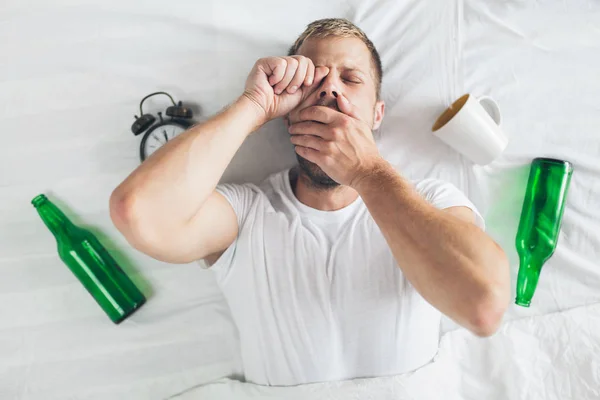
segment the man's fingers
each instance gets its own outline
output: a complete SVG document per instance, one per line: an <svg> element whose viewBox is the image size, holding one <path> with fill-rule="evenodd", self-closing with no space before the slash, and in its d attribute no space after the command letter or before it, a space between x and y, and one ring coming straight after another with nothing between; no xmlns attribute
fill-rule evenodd
<svg viewBox="0 0 600 400"><path fill-rule="evenodd" d="M327 124L334 122L342 114L328 107L322 106L310 106L300 111L298 115L299 119L303 121L315 121Z"/></svg>
<svg viewBox="0 0 600 400"><path fill-rule="evenodd" d="M313 63L312 60L311 60L307 58L307 64L306 75L305 79L303 83L305 87L309 87L313 84L315 72L315 68Z"/></svg>
<svg viewBox="0 0 600 400"><path fill-rule="evenodd" d="M349 116L356 119L360 119L359 118L357 111L355 107L344 95L340 93L337 97L337 101L338 107L340 111Z"/></svg>
<svg viewBox="0 0 600 400"><path fill-rule="evenodd" d="M300 86L304 83L306 76L308 65L308 58L300 56L298 57L293 57L298 61L298 65L294 76L287 88L287 92L291 94L296 92Z"/></svg>
<svg viewBox="0 0 600 400"><path fill-rule="evenodd" d="M323 66L315 67L313 63L309 58L302 56L294 56L290 57L272 57L259 60L258 67L267 75L269 84L277 95L287 90L288 93L293 93L303 86L307 88L312 89L318 85L325 78L329 72L329 68Z"/></svg>
<svg viewBox="0 0 600 400"><path fill-rule="evenodd" d="M287 88L294 77L296 73L297 69L299 63L297 59L289 57L285 58L287 65L284 76L278 84L274 88L274 92L279 95Z"/></svg>
<svg viewBox="0 0 600 400"><path fill-rule="evenodd" d="M271 86L275 85L281 81L285 75L287 64L286 60L283 58L274 58L265 59L266 64L264 64L265 72L269 76L268 81Z"/></svg>
<svg viewBox="0 0 600 400"><path fill-rule="evenodd" d="M320 152L314 149L297 145L295 148L296 153L308 160L318 165L321 159Z"/></svg>
<svg viewBox="0 0 600 400"><path fill-rule="evenodd" d="M307 147L299 146L295 146L295 152L309 161L314 163L322 168L333 165L334 163L333 159L328 155L316 150Z"/></svg>
<svg viewBox="0 0 600 400"><path fill-rule="evenodd" d="M319 137L311 135L292 135L290 139L293 144L297 146L300 146L313 149L319 151L325 147L326 143L324 140Z"/></svg>
<svg viewBox="0 0 600 400"><path fill-rule="evenodd" d="M288 129L289 133L293 135L315 135L320 137L326 140L332 140L334 135L332 131L332 127L329 125L316 122L312 121L303 121L291 125Z"/></svg>

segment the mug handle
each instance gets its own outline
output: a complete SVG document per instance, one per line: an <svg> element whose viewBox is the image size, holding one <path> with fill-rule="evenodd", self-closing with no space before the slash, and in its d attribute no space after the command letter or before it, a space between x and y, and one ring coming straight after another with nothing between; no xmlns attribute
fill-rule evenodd
<svg viewBox="0 0 600 400"><path fill-rule="evenodd" d="M478 97L478 101L481 105L494 121L498 126L501 124L501 115L499 107L495 100L488 96L482 96Z"/></svg>

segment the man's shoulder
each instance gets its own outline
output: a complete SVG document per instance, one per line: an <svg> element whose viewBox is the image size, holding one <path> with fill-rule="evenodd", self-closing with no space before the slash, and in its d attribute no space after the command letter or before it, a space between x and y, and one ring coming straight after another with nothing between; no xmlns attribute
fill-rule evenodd
<svg viewBox="0 0 600 400"><path fill-rule="evenodd" d="M286 179L289 179L289 168L272 174L262 181L259 187L265 191L270 189L273 190L281 190L285 188Z"/></svg>
<svg viewBox="0 0 600 400"><path fill-rule="evenodd" d="M263 196L267 199L271 200L277 196L287 196L289 184L289 168L278 172L273 173L266 178L259 184L255 186L255 189L259 195Z"/></svg>
<svg viewBox="0 0 600 400"><path fill-rule="evenodd" d="M417 191L422 192L428 192L442 190L448 187L455 187L455 185L450 182L441 179L433 178L423 178L421 179L413 179L410 181Z"/></svg>
<svg viewBox="0 0 600 400"><path fill-rule="evenodd" d="M410 180L416 191L424 198L431 202L435 202L435 199L451 197L461 197L465 196L464 192L458 188L455 184L445 180L434 178L426 178L422 179Z"/></svg>
<svg viewBox="0 0 600 400"><path fill-rule="evenodd" d="M216 190L227 197L231 197L231 195L243 196L253 198L260 198L268 200L276 193L286 193L286 179L288 175L289 169L287 169L270 175L260 183L249 182L237 183L221 183L217 186Z"/></svg>

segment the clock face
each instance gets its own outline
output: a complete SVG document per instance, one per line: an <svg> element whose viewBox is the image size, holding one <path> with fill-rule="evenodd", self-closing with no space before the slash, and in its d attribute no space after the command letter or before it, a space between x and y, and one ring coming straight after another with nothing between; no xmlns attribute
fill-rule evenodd
<svg viewBox="0 0 600 400"><path fill-rule="evenodd" d="M168 123L157 127L148 133L142 149L146 158L148 157L162 146L175 137L185 131L185 127L175 124L170 124Z"/></svg>

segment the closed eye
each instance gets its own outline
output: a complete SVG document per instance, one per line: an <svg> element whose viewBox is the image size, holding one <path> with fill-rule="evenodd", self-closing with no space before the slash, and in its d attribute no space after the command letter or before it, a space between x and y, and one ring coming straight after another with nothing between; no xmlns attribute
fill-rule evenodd
<svg viewBox="0 0 600 400"><path fill-rule="evenodd" d="M361 84L362 82L356 79L349 79L343 78L343 81L348 83L357 84Z"/></svg>

